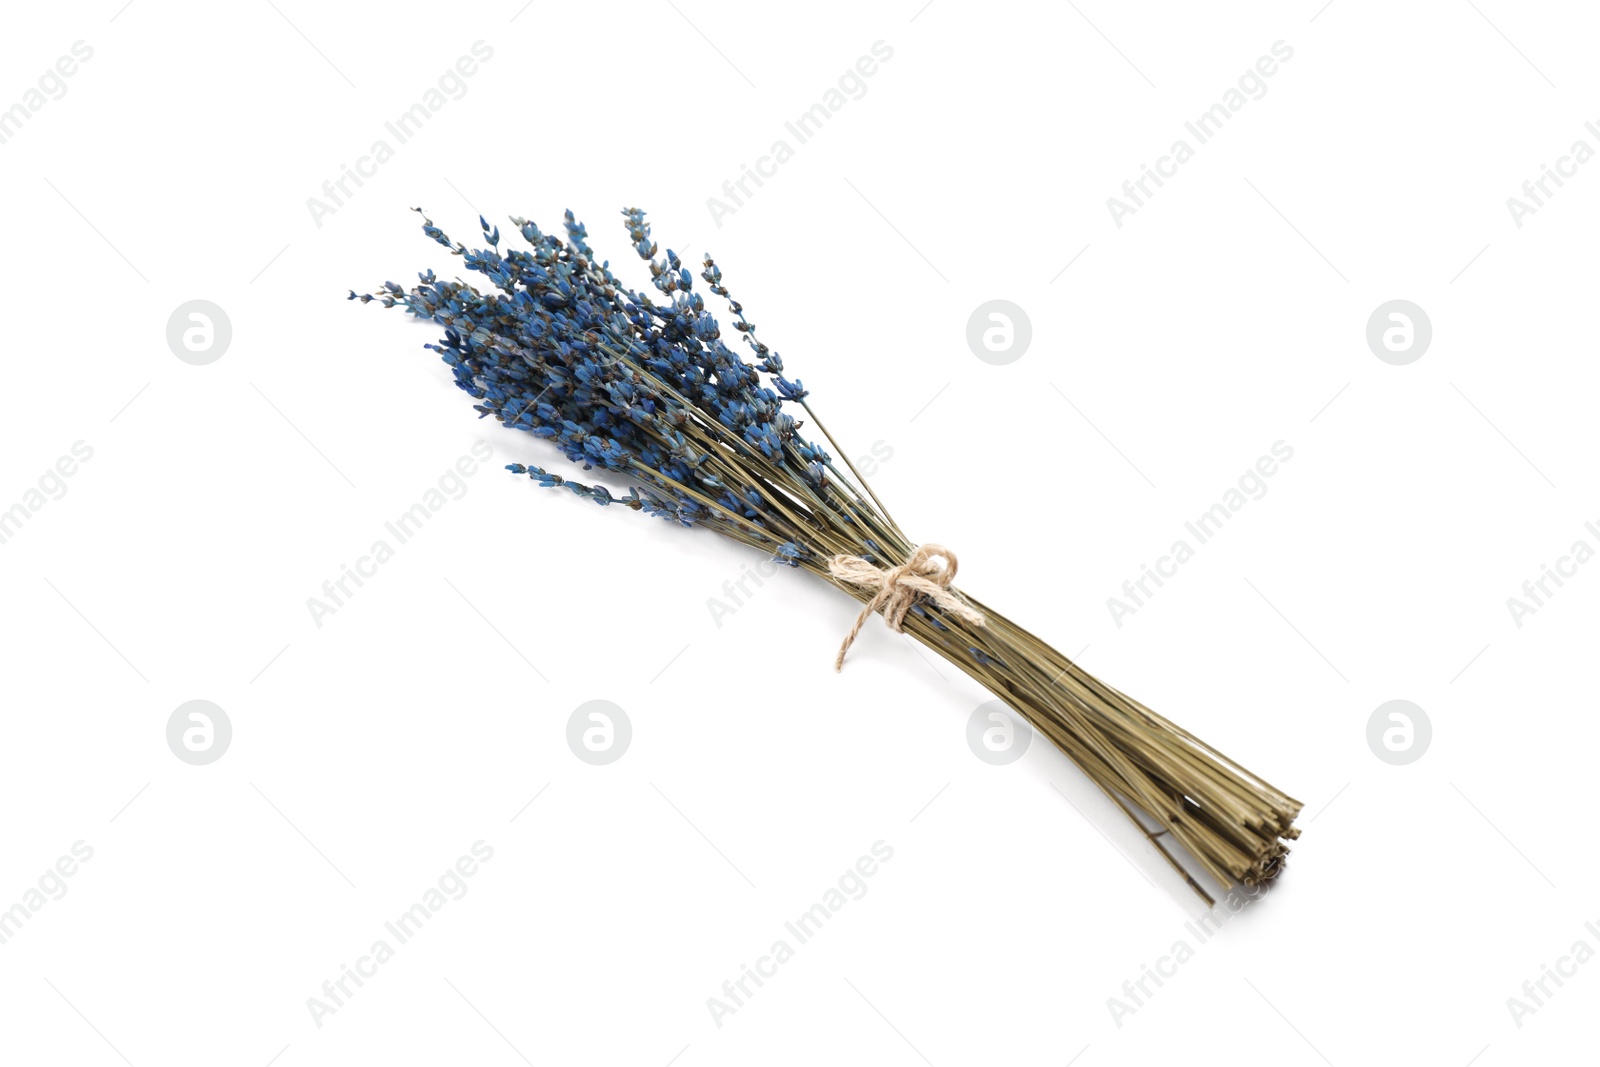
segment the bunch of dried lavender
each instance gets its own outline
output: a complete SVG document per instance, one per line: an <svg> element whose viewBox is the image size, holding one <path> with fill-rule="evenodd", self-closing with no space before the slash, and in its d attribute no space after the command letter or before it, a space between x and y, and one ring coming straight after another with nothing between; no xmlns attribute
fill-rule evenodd
<svg viewBox="0 0 1600 1067"><path fill-rule="evenodd" d="M806 438L786 406L802 410L830 446L845 455L809 406L802 383L785 379L781 357L761 341L709 256L700 275L712 293L727 302L754 362L729 348L688 271L670 249L660 259L643 212L625 208L626 227L663 301L626 288L591 251L584 226L566 213L565 240L513 218L531 250L500 250L500 230L479 218L487 248L469 251L423 217L423 231L493 283L482 290L426 272L410 290L388 281L381 292L349 298L397 305L446 328L437 350L481 414L548 440L584 469L602 468L631 483L624 495L514 463L508 469L605 505L616 503L689 526L704 526L818 575L867 605L996 694L1066 753L1133 821L1202 899L1213 901L1162 838L1177 842L1222 886L1258 884L1279 872L1301 804L1151 710L1103 683L1030 633L951 586L954 555L908 539L847 458L842 472L826 449Z"/></svg>

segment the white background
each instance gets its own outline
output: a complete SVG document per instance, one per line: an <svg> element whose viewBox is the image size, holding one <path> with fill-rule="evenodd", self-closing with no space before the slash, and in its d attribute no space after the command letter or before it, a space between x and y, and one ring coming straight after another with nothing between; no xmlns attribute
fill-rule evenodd
<svg viewBox="0 0 1600 1067"><path fill-rule="evenodd" d="M592 1063L1205 1064L1266 1055L1283 1064L1574 1062L1590 1052L1600 965L1585 965L1518 1028L1506 1004L1599 921L1591 784L1597 734L1591 660L1600 566L1586 566L1518 628L1505 604L1597 521L1592 306L1600 163L1584 168L1519 229L1505 202L1600 119L1594 16L1581 5L1483 2L1188 5L829 3L779 9L711 0L574 5L107 2L10 9L0 41L0 108L12 105L79 39L94 55L0 150L8 326L0 507L15 505L78 440L94 454L0 549L6 661L0 907L10 907L80 839L94 854L0 951L0 1060L76 1064ZM425 343L437 331L343 294L458 266L419 233L413 205L470 244L477 215L587 220L595 246L642 286L617 209L634 203L692 263L707 249L852 456L893 449L871 481L911 535L959 550L962 586L1305 801L1304 834L1279 885L1202 945L1185 927L1202 907L1070 762L1040 741L1009 767L981 763L964 739L983 690L874 622L837 676L831 657L857 606L804 574L781 574L718 627L706 603L759 557L705 535L535 488L498 464L562 461L534 439L479 421ZM1117 627L1105 605L1280 439L1294 458L1140 610ZM337 1013L313 1023L311 998L480 839L494 858ZM716 1026L706 1004L880 839L894 858L743 1007ZM1281 39L1294 57L1120 229L1105 205ZM320 628L306 606L480 439L495 457ZM306 205L480 39L494 57L320 227ZM894 56L720 228L706 205L881 39ZM979 362L963 338L973 308L998 297L1027 309L1033 344L1007 367ZM224 707L235 733L219 762L190 767L167 750L167 717L191 698ZM1420 361L1391 367L1366 347L1367 316L1397 297L1425 308L1435 336ZM592 698L624 707L635 735L619 762L593 768L566 747L567 717ZM1391 767L1367 749L1367 718L1391 698L1426 709L1434 740L1420 761ZM215 364L188 366L166 346L168 315L193 298L224 308L234 339ZM1182 939L1195 955L1119 1026L1107 1002Z"/></svg>

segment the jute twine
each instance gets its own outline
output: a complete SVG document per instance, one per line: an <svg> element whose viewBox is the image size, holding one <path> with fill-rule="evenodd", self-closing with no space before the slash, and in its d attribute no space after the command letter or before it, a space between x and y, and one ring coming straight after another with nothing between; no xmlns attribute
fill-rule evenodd
<svg viewBox="0 0 1600 1067"><path fill-rule="evenodd" d="M865 604L839 649L835 664L836 671L840 671L847 652L871 614L881 610L887 625L895 632L903 632L905 617L919 596L926 598L944 611L978 627L984 625L984 616L949 590L959 563L954 552L943 546L929 543L920 546L905 564L884 570L860 556L836 555L828 560L829 572L834 578L860 588L876 590L875 595Z"/></svg>

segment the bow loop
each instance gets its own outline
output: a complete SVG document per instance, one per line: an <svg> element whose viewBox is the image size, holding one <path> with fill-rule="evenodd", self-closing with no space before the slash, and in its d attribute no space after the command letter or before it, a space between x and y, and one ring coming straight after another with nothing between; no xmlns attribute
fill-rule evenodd
<svg viewBox="0 0 1600 1067"><path fill-rule="evenodd" d="M959 567L956 555L946 547L932 543L919 546L905 564L883 570L861 556L835 555L828 560L829 574L839 581L865 589L875 590L874 596L866 603L840 647L835 664L836 671L841 670L845 656L867 618L874 612L881 611L888 626L896 632L903 632L905 618L918 597L924 597L943 610L977 626L984 625L984 616L964 602L950 587Z"/></svg>

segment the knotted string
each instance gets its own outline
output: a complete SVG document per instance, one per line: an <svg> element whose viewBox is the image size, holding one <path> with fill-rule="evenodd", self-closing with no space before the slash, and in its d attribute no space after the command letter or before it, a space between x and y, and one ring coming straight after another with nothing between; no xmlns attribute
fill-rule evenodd
<svg viewBox="0 0 1600 1067"><path fill-rule="evenodd" d="M834 669L840 671L847 652L872 613L881 610L887 625L895 632L903 632L905 617L919 596L925 597L943 610L973 625L984 626L984 616L949 590L957 571L957 556L948 548L932 543L920 546L905 564L884 570L860 556L835 555L828 562L830 576L859 588L876 590L875 595L865 604L839 649Z"/></svg>

